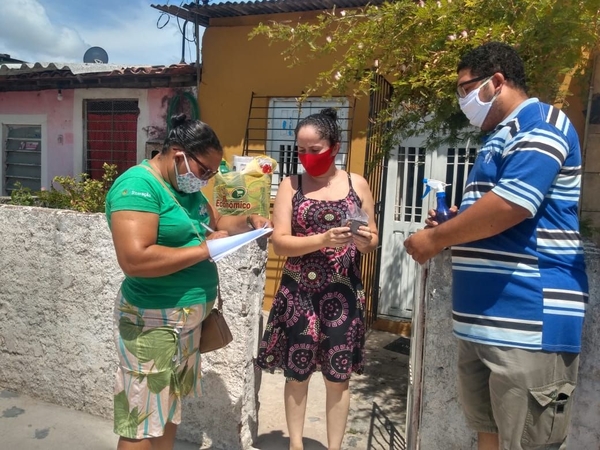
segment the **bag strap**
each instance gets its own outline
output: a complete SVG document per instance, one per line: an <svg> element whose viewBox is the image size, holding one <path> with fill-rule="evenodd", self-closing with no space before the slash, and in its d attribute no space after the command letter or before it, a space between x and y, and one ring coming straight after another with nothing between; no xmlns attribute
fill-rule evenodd
<svg viewBox="0 0 600 450"><path fill-rule="evenodd" d="M164 180L151 166L146 166L141 164L139 165L147 170L161 183L164 188L170 195L179 207L184 210L190 221L190 225L198 237L199 241L202 242L202 238L200 236L193 223L188 211L182 206L173 193L167 186ZM217 310L222 314L223 302L220 289L220 281L217 287Z"/></svg>
<svg viewBox="0 0 600 450"><path fill-rule="evenodd" d="M191 226L198 238L201 244L203 240L195 227L188 211L182 206L173 193L167 186L162 176L161 176L150 166L140 164L140 166L147 170L161 183L164 188L173 199L178 206L185 212L188 217Z"/></svg>
<svg viewBox="0 0 600 450"><path fill-rule="evenodd" d="M220 289L220 281L217 287L217 299L218 297L217 304L217 308L220 313L222 313L223 309L223 302Z"/></svg>

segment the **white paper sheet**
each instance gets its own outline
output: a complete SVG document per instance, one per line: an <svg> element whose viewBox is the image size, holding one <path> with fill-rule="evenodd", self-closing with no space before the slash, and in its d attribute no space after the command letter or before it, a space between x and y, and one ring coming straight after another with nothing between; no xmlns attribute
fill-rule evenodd
<svg viewBox="0 0 600 450"><path fill-rule="evenodd" d="M220 259L233 253L245 245L267 234L271 233L274 229L265 227L240 234L223 238L210 240L206 241L211 259L215 262L219 261Z"/></svg>

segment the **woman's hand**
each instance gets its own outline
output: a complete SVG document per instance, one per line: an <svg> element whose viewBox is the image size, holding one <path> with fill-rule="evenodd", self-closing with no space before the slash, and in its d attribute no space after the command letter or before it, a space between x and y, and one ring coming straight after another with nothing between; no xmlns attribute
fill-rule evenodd
<svg viewBox="0 0 600 450"><path fill-rule="evenodd" d="M212 240L226 237L230 236L229 235L228 231L218 230L211 233L206 236L206 240Z"/></svg>
<svg viewBox="0 0 600 450"><path fill-rule="evenodd" d="M358 249L360 250L368 247L373 239L373 234L374 234L368 226L361 225L358 229L356 233L352 234L352 237Z"/></svg>
<svg viewBox="0 0 600 450"><path fill-rule="evenodd" d="M254 229L258 229L266 227L272 228L273 226L272 221L267 218L261 216L257 214L253 214L247 217L247 219L250 226L251 225Z"/></svg>
<svg viewBox="0 0 600 450"><path fill-rule="evenodd" d="M338 247L348 244L352 239L352 234L349 227L343 226L329 229L329 230L321 235L323 239L323 247Z"/></svg>
<svg viewBox="0 0 600 450"><path fill-rule="evenodd" d="M252 229L259 229L265 226L272 227L272 224L270 220L257 214L245 215L220 215L214 206L210 205L211 215L211 226L217 231L226 231L230 236L247 232Z"/></svg>

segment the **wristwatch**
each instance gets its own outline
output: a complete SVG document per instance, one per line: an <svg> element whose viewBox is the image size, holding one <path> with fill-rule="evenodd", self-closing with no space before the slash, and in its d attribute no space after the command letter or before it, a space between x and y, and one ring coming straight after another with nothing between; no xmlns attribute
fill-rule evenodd
<svg viewBox="0 0 600 450"><path fill-rule="evenodd" d="M251 215L247 215L249 216L246 216L246 224L247 224L249 228L254 230L255 228L251 220Z"/></svg>

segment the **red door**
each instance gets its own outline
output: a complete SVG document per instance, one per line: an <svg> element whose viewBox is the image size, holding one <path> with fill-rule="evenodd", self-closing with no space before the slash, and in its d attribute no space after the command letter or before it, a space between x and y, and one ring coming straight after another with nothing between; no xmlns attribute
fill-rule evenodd
<svg viewBox="0 0 600 450"><path fill-rule="evenodd" d="M120 174L137 163L137 122L139 113L137 100L87 100L86 105L86 129L87 157L86 172L94 179L101 179L103 172L103 163L116 164Z"/></svg>

